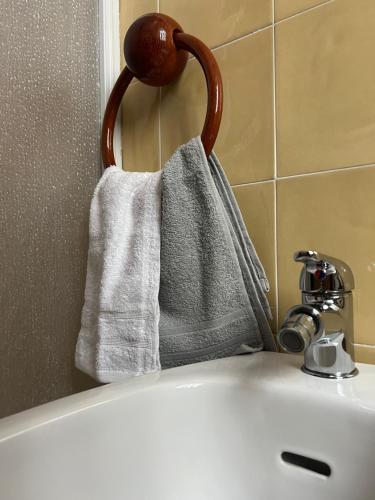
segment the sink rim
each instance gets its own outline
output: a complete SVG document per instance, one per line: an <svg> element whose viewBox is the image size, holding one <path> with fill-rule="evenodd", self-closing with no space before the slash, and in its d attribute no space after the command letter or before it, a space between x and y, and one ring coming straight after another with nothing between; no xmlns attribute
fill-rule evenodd
<svg viewBox="0 0 375 500"><path fill-rule="evenodd" d="M285 391L289 394L296 393L310 397L326 397L351 406L357 406L375 413L375 365L355 363L359 370L359 375L353 378L335 380L315 377L302 372L303 356L262 351L255 354L247 354L187 365L137 377L95 388L58 399L4 418L0 420L0 443L35 428L79 412L86 411L93 407L129 397L134 394L155 389L191 389L198 386L221 383L228 384L242 384L254 389L272 391Z"/></svg>

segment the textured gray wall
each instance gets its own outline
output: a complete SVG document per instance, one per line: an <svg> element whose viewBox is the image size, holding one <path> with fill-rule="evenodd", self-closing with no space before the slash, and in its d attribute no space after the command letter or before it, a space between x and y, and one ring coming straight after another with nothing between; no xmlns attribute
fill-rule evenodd
<svg viewBox="0 0 375 500"><path fill-rule="evenodd" d="M79 327L85 279L88 229L88 212L91 194L100 176L99 151L99 94L98 13L97 0L0 0L0 292L0 417L92 386L92 382L74 369L74 348Z"/></svg>

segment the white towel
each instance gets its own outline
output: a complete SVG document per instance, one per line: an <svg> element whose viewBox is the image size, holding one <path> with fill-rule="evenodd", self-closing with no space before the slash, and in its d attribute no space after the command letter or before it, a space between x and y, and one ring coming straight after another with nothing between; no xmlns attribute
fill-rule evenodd
<svg viewBox="0 0 375 500"><path fill-rule="evenodd" d="M77 368L103 383L113 382L127 377L154 372L160 370L159 352L159 309L158 298L160 274L160 188L161 172L151 173L140 173L126 172L115 166L106 169L95 190L90 209L90 235L85 297L80 330L77 343L75 361Z"/></svg>

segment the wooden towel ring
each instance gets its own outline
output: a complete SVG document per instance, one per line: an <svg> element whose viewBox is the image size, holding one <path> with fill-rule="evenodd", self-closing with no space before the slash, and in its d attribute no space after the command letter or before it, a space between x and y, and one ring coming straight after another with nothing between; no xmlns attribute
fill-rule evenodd
<svg viewBox="0 0 375 500"><path fill-rule="evenodd" d="M219 130L221 119L223 103L223 94L221 74L216 61L211 51L202 41L191 35L184 33L180 25L169 16L157 13L152 13L140 17L131 25L126 34L124 42L124 52L127 65L121 73L110 95L106 108L103 121L101 138L102 160L105 168L115 164L113 145L113 137L116 118L122 98L134 76L144 83L153 86L163 86L171 82L180 75L186 64L189 52L195 56L202 67L205 75L208 95L207 112L201 138L207 157L211 152Z"/></svg>

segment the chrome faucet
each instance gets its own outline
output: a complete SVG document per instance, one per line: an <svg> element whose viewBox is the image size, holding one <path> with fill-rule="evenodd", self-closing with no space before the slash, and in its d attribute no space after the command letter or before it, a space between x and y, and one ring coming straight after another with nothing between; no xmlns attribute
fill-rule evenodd
<svg viewBox="0 0 375 500"><path fill-rule="evenodd" d="M352 272L348 265L340 260L310 250L296 252L293 259L304 264L300 277L300 288L302 292L302 304L293 307L288 311L277 336L280 346L286 351L292 353L304 352L304 364L301 368L304 372L315 376L338 379L352 377L358 373L354 363L353 332L353 308L352 291L354 287L354 280Z"/></svg>

